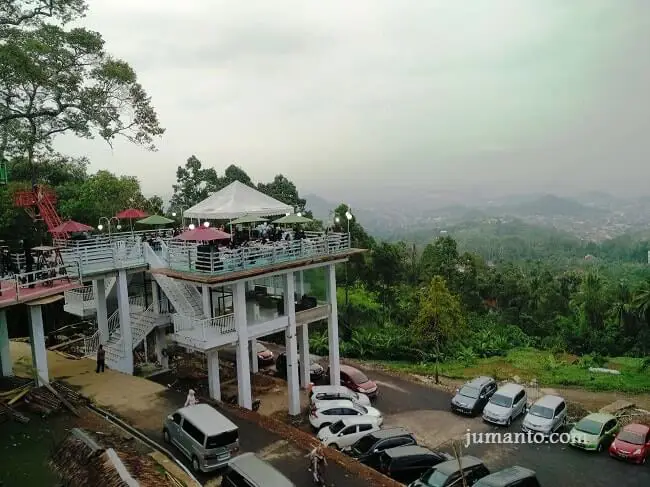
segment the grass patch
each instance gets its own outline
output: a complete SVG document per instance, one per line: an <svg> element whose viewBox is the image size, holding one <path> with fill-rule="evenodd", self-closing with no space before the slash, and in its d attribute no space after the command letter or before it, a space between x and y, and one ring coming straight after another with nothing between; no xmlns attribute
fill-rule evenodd
<svg viewBox="0 0 650 487"><path fill-rule="evenodd" d="M472 360L471 362L451 361L439 364L440 375L452 379L469 379L481 375L488 375L500 380L506 380L516 376L528 382L535 378L541 386L578 387L593 391L617 391L636 394L650 393L650 371L642 367L643 359L625 357L607 358L605 366L619 371L620 375L589 372L589 357L580 358L564 354L558 354L532 349L517 349L509 352L506 356ZM378 362L387 368L422 375L434 375L435 363Z"/></svg>

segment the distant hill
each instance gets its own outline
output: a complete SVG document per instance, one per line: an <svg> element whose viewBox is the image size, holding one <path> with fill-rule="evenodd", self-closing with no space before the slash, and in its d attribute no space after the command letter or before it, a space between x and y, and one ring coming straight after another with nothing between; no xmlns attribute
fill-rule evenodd
<svg viewBox="0 0 650 487"><path fill-rule="evenodd" d="M558 216L578 218L588 218L607 215L608 211L603 209L582 204L575 200L548 194L530 201L508 206L496 207L492 210L505 214L520 216L536 216L551 217Z"/></svg>
<svg viewBox="0 0 650 487"><path fill-rule="evenodd" d="M323 198L317 195L313 194L309 194L304 196L303 197L307 200L306 209L312 211L313 216L317 219L323 221L328 220L330 216L330 212L334 210L338 205Z"/></svg>

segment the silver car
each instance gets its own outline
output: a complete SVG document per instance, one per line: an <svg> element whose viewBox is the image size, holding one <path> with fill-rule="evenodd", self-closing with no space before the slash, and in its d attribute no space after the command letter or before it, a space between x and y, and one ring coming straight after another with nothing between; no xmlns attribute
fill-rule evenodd
<svg viewBox="0 0 650 487"><path fill-rule="evenodd" d="M530 408L524 419L522 426L522 431L527 432L539 433L547 435L557 431L565 425L567 417L567 407L564 399L558 396L552 395L545 395L534 403Z"/></svg>
<svg viewBox="0 0 650 487"><path fill-rule="evenodd" d="M512 383L507 383L499 388L490 399L483 411L483 420L487 422L499 425L509 426L517 417L525 413L527 401L527 395L523 386Z"/></svg>
<svg viewBox="0 0 650 487"><path fill-rule="evenodd" d="M234 451L239 451L238 427L224 416L207 404L199 404L182 408L167 417L164 424L163 433L165 442L173 444L190 460L195 471L210 472L228 463Z"/></svg>

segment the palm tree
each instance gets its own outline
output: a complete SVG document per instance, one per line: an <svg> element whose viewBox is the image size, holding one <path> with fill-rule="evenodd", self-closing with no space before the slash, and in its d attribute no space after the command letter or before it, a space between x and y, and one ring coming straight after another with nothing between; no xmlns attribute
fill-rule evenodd
<svg viewBox="0 0 650 487"><path fill-rule="evenodd" d="M632 301L632 295L627 281L620 280L617 285L615 291L614 302L610 311L612 317L616 319L620 328L623 328L633 310Z"/></svg>
<svg viewBox="0 0 650 487"><path fill-rule="evenodd" d="M640 288L636 291L633 302L633 307L638 317L647 323L649 322L650 316L650 280L643 282Z"/></svg>

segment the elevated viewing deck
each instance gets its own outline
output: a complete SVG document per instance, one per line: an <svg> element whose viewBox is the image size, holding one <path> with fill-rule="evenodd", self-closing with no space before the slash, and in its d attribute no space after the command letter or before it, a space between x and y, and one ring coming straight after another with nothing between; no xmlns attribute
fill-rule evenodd
<svg viewBox="0 0 650 487"><path fill-rule="evenodd" d="M78 268L75 264L53 267L40 270L18 274L8 278L2 278L0 281L0 309L63 293L69 290L78 288L82 285L79 278Z"/></svg>
<svg viewBox="0 0 650 487"><path fill-rule="evenodd" d="M118 234L109 237L103 236L96 237L85 240L73 240L65 242L56 242L62 247L61 254L65 263L77 265L81 276L86 278L95 275L110 273L122 269L138 269L148 267L145 259L140 235L132 234Z"/></svg>

